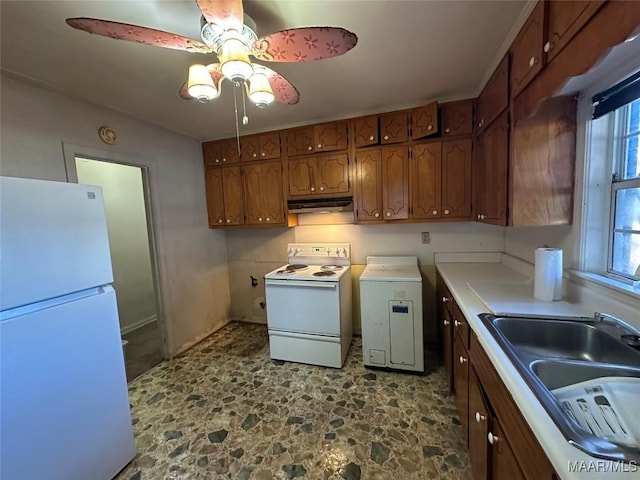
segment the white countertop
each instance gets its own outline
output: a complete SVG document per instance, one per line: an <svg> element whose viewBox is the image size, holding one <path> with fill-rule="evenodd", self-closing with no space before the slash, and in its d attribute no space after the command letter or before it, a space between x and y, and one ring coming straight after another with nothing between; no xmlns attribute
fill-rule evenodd
<svg viewBox="0 0 640 480"><path fill-rule="evenodd" d="M436 263L437 269L454 297L461 310L509 391L532 431L535 435L560 478L571 480L607 479L639 479L640 466L610 462L592 457L569 444L504 352L484 326L477 315L488 311L488 307L469 286L500 284L500 290L505 297L492 300L508 302L509 287L519 292L532 283L530 278L500 263ZM562 315L565 310L554 312L554 304L558 303L558 309L567 308L558 302L545 302L545 312ZM525 297L519 297L518 302L520 307L528 305ZM570 307L580 310L581 302L575 302ZM568 467L578 465L579 470L572 472ZM531 297L531 306L538 302ZM481 289L490 290L490 287L477 287ZM616 468L627 471L611 471Z"/></svg>

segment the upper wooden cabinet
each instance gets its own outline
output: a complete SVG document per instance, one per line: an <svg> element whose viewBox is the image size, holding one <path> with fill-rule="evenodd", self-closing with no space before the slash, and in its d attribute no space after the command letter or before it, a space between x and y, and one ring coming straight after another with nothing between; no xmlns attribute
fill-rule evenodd
<svg viewBox="0 0 640 480"><path fill-rule="evenodd" d="M206 166L213 165L217 165L235 163L239 162L239 156L237 139L235 138L216 141L204 142L202 145L204 162Z"/></svg>
<svg viewBox="0 0 640 480"><path fill-rule="evenodd" d="M380 143L385 144L400 143L407 142L409 137L408 133L409 129L409 116L407 111L402 111L398 112L394 112L381 114L379 117L380 127Z"/></svg>
<svg viewBox="0 0 640 480"><path fill-rule="evenodd" d="M355 141L354 141L356 148L360 148L375 145L379 142L379 130L378 115L372 115L354 119L354 133Z"/></svg>
<svg viewBox="0 0 640 480"><path fill-rule="evenodd" d="M511 93L512 97L516 97L542 69L545 61L543 46L545 42L544 38L545 30L545 8L546 2L539 1L526 21L515 39L511 47L512 62L511 67Z"/></svg>
<svg viewBox="0 0 640 480"><path fill-rule="evenodd" d="M244 225L244 207L242 189L241 171L239 166L231 166L221 168L207 167L205 177L206 185L207 208L210 227L223 227L240 225Z"/></svg>
<svg viewBox="0 0 640 480"><path fill-rule="evenodd" d="M315 152L322 152L342 150L346 150L348 143L347 121L335 121L311 126L292 129L286 132L287 152L289 156L303 155Z"/></svg>
<svg viewBox="0 0 640 480"><path fill-rule="evenodd" d="M412 218L417 219L427 219L440 218L442 214L441 209L441 180L442 176L441 169L441 142L433 142L431 143L417 144L412 146L410 166L410 171L412 198Z"/></svg>
<svg viewBox="0 0 640 480"><path fill-rule="evenodd" d="M606 0L589 0L563 1L554 0L547 2L548 16L546 40L543 47L544 52L547 54L547 61L550 62L592 17L605 2Z"/></svg>
<svg viewBox="0 0 640 480"><path fill-rule="evenodd" d="M360 222L375 221L382 220L383 205L382 194L382 154L380 148L373 148L356 152L355 169L355 186L357 193L355 200L356 206L356 220Z"/></svg>
<svg viewBox="0 0 640 480"><path fill-rule="evenodd" d="M208 216L208 222L210 227L224 226L226 222L225 216L224 203L222 180L222 168L206 167L205 174L206 195Z"/></svg>
<svg viewBox="0 0 640 480"><path fill-rule="evenodd" d="M502 112L506 110L509 104L509 55L507 54L496 69L482 91L477 100L477 109L476 118L477 132L480 133L490 125Z"/></svg>
<svg viewBox="0 0 640 480"><path fill-rule="evenodd" d="M303 196L307 197L318 196L327 196L348 193L350 190L348 157L346 153L333 153L289 159L288 163L289 197L296 197Z"/></svg>
<svg viewBox="0 0 640 480"><path fill-rule="evenodd" d="M273 132L271 133L261 134L242 137L240 140L241 148L241 161L247 161L260 160L277 159L281 157L280 142L280 136L278 132Z"/></svg>
<svg viewBox="0 0 640 480"><path fill-rule="evenodd" d="M441 117L441 133L443 137L456 136L462 135L471 136L473 129L473 100L464 100L460 101L447 103L440 105Z"/></svg>
<svg viewBox="0 0 640 480"><path fill-rule="evenodd" d="M439 133L438 110L438 106L437 102L432 102L433 103L411 110L411 139L416 140L435 135Z"/></svg>
<svg viewBox="0 0 640 480"><path fill-rule="evenodd" d="M285 223L284 200L282 181L282 166L280 161L272 161L270 162L262 162L243 166L244 194L246 201L246 224L251 225L272 225Z"/></svg>
<svg viewBox="0 0 640 480"><path fill-rule="evenodd" d="M386 146L382 148L382 187L383 209L383 216L385 220L404 219L409 218L409 148L406 146Z"/></svg>
<svg viewBox="0 0 640 480"><path fill-rule="evenodd" d="M450 140L442 142L442 151L441 160L442 164L441 203L442 219L469 219L471 215L472 197L472 145L471 138L466 139Z"/></svg>

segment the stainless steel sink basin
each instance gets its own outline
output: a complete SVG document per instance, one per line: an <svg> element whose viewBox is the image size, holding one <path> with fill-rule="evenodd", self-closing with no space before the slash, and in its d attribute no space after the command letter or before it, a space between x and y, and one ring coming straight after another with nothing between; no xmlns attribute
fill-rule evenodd
<svg viewBox="0 0 640 480"><path fill-rule="evenodd" d="M493 325L503 334L513 347L523 352L539 358L551 357L607 363L640 366L640 353L608 333L598 328L596 323L581 321L498 317L493 320Z"/></svg>
<svg viewBox="0 0 640 480"><path fill-rule="evenodd" d="M594 379L614 377L630 377L640 379L640 351L630 339L637 340L640 332L627 324L607 315L596 314L593 320L495 316L490 314L480 314L479 318L512 362L567 440L578 448L595 457L611 460L640 463L640 444L636 447L616 443L595 435L585 429L567 414L552 391Z"/></svg>

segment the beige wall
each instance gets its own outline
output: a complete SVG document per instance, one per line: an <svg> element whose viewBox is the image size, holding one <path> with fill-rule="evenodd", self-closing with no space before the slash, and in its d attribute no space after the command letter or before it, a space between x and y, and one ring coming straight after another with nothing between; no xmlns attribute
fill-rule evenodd
<svg viewBox="0 0 640 480"><path fill-rule="evenodd" d="M100 185L103 190L114 280L113 286L117 294L118 310L121 329L124 333L156 317L155 295L152 275L141 169L136 167L81 158L76 158L77 182L94 185Z"/></svg>
<svg viewBox="0 0 640 480"><path fill-rule="evenodd" d="M434 252L502 252L504 247L504 228L470 222L454 223L361 225L338 223L352 221L348 214L336 214L331 217L317 214L299 216L300 226L290 229L246 229L230 230L227 234L227 247L230 273L231 313L232 318L262 323L266 323L266 312L260 306L260 302L264 302L264 283L262 278L264 274L286 263L286 245L290 242L347 242L351 244L353 289L354 330L360 332L359 277L364 269L367 255L414 255L418 257L423 279L423 295L426 339L430 341L435 341L435 275ZM421 244L421 232L430 232L430 244ZM260 279L260 286L251 287L251 275ZM332 223L321 225L312 224L319 221Z"/></svg>
<svg viewBox="0 0 640 480"><path fill-rule="evenodd" d="M208 230L201 150L199 142L134 119L114 111L93 106L16 80L3 75L0 102L1 123L0 175L67 181L62 144L81 145L76 153L82 155L86 151L101 151L108 157L111 153L149 167L154 218L156 223L160 276L164 302L161 314L166 321L169 337L169 351L173 353L193 343L224 323L229 315L230 299L226 258L225 232ZM100 141L97 132L101 125L109 125L117 131L119 138L115 145L109 146Z"/></svg>

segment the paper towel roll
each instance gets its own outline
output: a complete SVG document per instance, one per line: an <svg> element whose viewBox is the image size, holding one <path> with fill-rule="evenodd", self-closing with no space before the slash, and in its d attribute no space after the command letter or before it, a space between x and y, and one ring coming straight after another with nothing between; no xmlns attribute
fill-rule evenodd
<svg viewBox="0 0 640 480"><path fill-rule="evenodd" d="M562 259L562 250L554 248L537 248L535 254L534 298L544 301L562 300L562 268L563 264Z"/></svg>

